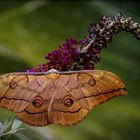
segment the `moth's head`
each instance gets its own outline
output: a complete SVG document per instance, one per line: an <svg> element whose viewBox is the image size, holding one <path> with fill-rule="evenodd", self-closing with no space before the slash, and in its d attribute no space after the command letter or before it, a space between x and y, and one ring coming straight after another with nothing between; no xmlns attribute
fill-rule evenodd
<svg viewBox="0 0 140 140"><path fill-rule="evenodd" d="M51 70L47 71L48 74L53 73L59 73L59 71L55 69L49 69Z"/></svg>

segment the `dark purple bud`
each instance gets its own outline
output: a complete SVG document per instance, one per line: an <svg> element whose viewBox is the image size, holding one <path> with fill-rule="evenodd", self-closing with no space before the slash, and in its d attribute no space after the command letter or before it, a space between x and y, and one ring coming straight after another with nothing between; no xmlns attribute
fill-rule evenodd
<svg viewBox="0 0 140 140"><path fill-rule="evenodd" d="M27 73L34 72L36 72L35 69L30 69L26 70Z"/></svg>
<svg viewBox="0 0 140 140"><path fill-rule="evenodd" d="M83 40L81 40L79 41L80 45L84 45L86 42Z"/></svg>

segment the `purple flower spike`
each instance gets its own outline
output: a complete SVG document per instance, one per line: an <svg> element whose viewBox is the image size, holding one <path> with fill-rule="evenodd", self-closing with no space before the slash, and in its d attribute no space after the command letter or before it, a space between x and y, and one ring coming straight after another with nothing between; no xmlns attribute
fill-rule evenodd
<svg viewBox="0 0 140 140"><path fill-rule="evenodd" d="M66 40L66 42L62 44L59 48L52 52L48 54L45 58L49 60L49 64L53 62L53 67L54 67L59 64L61 65L61 68L67 70L65 69L69 69L70 66L68 65L70 65L74 62L76 61L77 57L79 57L80 52L79 51L80 45L81 47L80 41L79 43L76 39L72 38L68 40Z"/></svg>
<svg viewBox="0 0 140 140"><path fill-rule="evenodd" d="M112 36L115 34L119 33L120 31L124 31L132 33L137 39L140 39L140 25L134 21L131 17L125 18L121 13L117 13L119 14L113 19L109 17L105 16L101 17L99 23L90 23L90 25L88 29L88 35L84 37L85 38L79 41L78 41L74 38L69 39L61 45L55 50L47 54L45 58L49 61L45 64L42 64L37 66L37 67L27 70L27 72L43 72L47 71L52 68L54 68L61 71L68 70L94 69L97 62L99 62L101 57L99 55L102 49L107 47L107 44L111 42L112 40Z"/></svg>

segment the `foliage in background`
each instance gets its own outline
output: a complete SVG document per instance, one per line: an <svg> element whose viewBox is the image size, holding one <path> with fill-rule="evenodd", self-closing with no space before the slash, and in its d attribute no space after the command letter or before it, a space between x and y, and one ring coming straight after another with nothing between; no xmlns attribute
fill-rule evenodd
<svg viewBox="0 0 140 140"><path fill-rule="evenodd" d="M7 119L4 123L0 123L0 140L29 140L26 136L20 133L19 131L23 130L24 128L21 127L22 123L22 122L17 119L13 119L15 120L7 121Z"/></svg>

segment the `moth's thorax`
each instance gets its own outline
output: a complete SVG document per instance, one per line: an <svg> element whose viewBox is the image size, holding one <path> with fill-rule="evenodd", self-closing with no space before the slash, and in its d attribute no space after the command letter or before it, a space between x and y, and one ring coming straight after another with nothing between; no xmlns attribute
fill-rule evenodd
<svg viewBox="0 0 140 140"><path fill-rule="evenodd" d="M53 80L58 79L60 78L60 74L56 73L51 73L45 76L50 79L55 79Z"/></svg>

